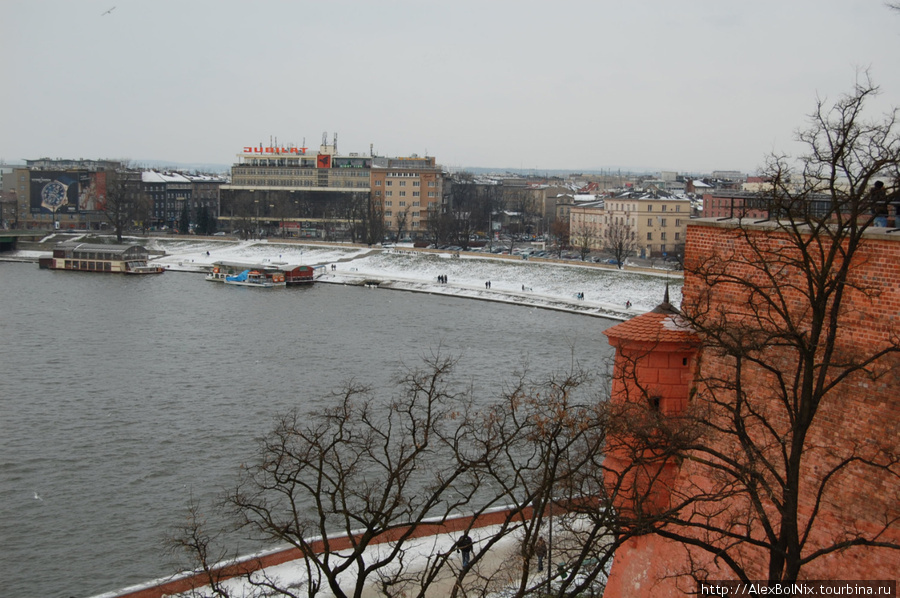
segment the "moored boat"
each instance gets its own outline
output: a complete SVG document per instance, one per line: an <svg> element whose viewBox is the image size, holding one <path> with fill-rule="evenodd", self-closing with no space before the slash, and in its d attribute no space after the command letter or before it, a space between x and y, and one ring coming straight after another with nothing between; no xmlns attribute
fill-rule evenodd
<svg viewBox="0 0 900 598"><path fill-rule="evenodd" d="M280 262L260 264L220 261L214 263L206 277L206 281L225 282L229 276L235 276L249 270L261 272L278 287L281 283L290 286L312 283L325 272L324 266L313 266L289 264Z"/></svg>
<svg viewBox="0 0 900 598"><path fill-rule="evenodd" d="M276 273L269 276L267 273L255 270L246 270L233 276L226 276L224 282L232 285L268 288L285 285L284 275L280 273Z"/></svg>
<svg viewBox="0 0 900 598"><path fill-rule="evenodd" d="M39 267L48 269L77 271L134 274L159 274L165 271L164 267L148 264L149 252L143 247L139 245L111 244L96 244L67 242L57 244L53 250L52 257L39 259Z"/></svg>

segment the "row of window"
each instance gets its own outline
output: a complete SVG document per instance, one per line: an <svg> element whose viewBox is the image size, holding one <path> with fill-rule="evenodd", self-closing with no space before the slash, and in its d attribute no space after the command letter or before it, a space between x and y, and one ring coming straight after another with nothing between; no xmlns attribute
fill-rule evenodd
<svg viewBox="0 0 900 598"><path fill-rule="evenodd" d="M427 196L430 198L436 198L437 196L436 192L428 192ZM393 197L393 191L387 191L383 194L387 197ZM407 196L405 191L401 191L397 193L399 197L405 197ZM377 197L381 197L383 192L376 190L374 195ZM412 193L412 197L420 197L420 192L416 191Z"/></svg>
<svg viewBox="0 0 900 598"><path fill-rule="evenodd" d="M420 205L420 201L413 201L411 204L412 207L419 207ZM392 207L393 203L392 201L385 201L384 204L387 207ZM408 206L406 201L399 201L399 206L402 207Z"/></svg>
<svg viewBox="0 0 900 598"><path fill-rule="evenodd" d="M667 218L658 218L659 226L663 227L667 226ZM648 218L647 223L648 226L654 226L654 218ZM675 227L681 227L681 219L675 219L674 223Z"/></svg>
<svg viewBox="0 0 900 598"><path fill-rule="evenodd" d="M427 186L432 188L437 186L437 183L434 181L428 181ZM381 186L382 182L380 179L375 179L375 187ZM412 181L412 186L417 187L421 186L420 181ZM393 181L389 180L385 180L385 186L393 186ZM406 181L398 181L399 185L397 186L406 186Z"/></svg>
<svg viewBox="0 0 900 598"><path fill-rule="evenodd" d="M251 179L241 180L235 179L234 184L244 186L270 187L346 187L364 189L368 189L368 180L356 181L348 181L337 179L331 179L329 186L327 178L318 180L312 179L308 180L290 179L281 180Z"/></svg>
<svg viewBox="0 0 900 598"><path fill-rule="evenodd" d="M660 232L660 240L667 240L667 232ZM674 232L674 240L676 241L680 240L680 232ZM649 241L653 240L653 233L648 231L647 236L647 240Z"/></svg>
<svg viewBox="0 0 900 598"><path fill-rule="evenodd" d="M387 210L384 214L385 218L389 218L393 217L393 213L392 210ZM420 212L416 211L417 212L411 212L410 216L415 219L421 218L420 217Z"/></svg>

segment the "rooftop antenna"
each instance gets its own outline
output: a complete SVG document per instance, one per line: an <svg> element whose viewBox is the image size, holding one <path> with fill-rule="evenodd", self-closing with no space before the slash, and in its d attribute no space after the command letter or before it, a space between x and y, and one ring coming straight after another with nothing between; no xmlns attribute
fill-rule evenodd
<svg viewBox="0 0 900 598"><path fill-rule="evenodd" d="M337 142L338 136L337 132L335 132L333 138L333 152L336 157L338 154L337 147Z"/></svg>

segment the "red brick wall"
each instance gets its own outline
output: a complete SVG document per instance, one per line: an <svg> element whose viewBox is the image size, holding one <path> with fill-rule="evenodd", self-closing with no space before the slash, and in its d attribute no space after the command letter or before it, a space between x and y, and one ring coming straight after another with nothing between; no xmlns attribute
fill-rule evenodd
<svg viewBox="0 0 900 598"><path fill-rule="evenodd" d="M807 440L802 472L801 517L812 514L815 498L812 492L838 460L852 454L863 456L876 454L877 449L886 447L897 452L900 435L900 360L893 354L878 361L879 377L851 376L823 400ZM900 238L884 234L868 236L851 270L851 282L867 287L867 291L849 289L840 318L839 355L851 355L886 345L900 333ZM870 533L884 525L884 517L900 517L900 478L886 474L876 475L871 468L850 465L831 481L816 524L803 553L807 553L858 532ZM686 250L687 262L682 306L685 310L708 301L710 310L721 310L733 323L750 314L749 298L738 285L724 284L711 289L690 272L693 260L705 260L714 255L735 257L723 263L729 274L751 279L764 280L748 255L745 240L729 224L703 221L688 226ZM645 536L629 542L617 552L607 596L683 596L686 588L682 574L688 570L687 548L655 536ZM900 568L900 551L883 548L852 547L817 560L802 570L806 579L895 579ZM773 377L761 369L745 372L744 380L751 380L752 388L745 388L766 413L776 429L788 427L784 410L779 407L777 389L772 388ZM681 467L674 491L687 494L712 486L708 469L688 459ZM700 377L732 377L735 363L728 357L707 349L700 356ZM792 246L783 235L761 230L751 233L766 251L792 252ZM780 287L795 315L810 307L799 289L793 291L789 286L803 281L789 276ZM745 547L736 554L755 576L765 579L765 555ZM693 560L710 568L710 578L731 576L705 554L692 550ZM790 368L791 355L771 349L770 364ZM895 523L881 539L900 543L900 523ZM638 374L656 380L656 372L640 368ZM700 383L696 400L703 401L703 389ZM719 449L732 450L723 442Z"/></svg>

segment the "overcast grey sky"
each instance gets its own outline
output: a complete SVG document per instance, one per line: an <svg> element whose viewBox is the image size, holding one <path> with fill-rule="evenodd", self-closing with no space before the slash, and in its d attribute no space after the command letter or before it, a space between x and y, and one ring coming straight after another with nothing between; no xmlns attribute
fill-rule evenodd
<svg viewBox="0 0 900 598"><path fill-rule="evenodd" d="M0 75L0 159L11 162L44 156L231 163L244 146L277 141L318 148L323 132L337 133L340 153L368 152L371 143L380 155L433 155L443 165L549 169L633 168L695 172L735 169L753 173L771 151L795 153L794 133L814 107L817 96L832 99L850 90L859 71L866 68L882 90L873 115L900 103L900 12L889 10L881 0L762 0L536 1L320 0L267 1L7 0L0 7Z"/></svg>

